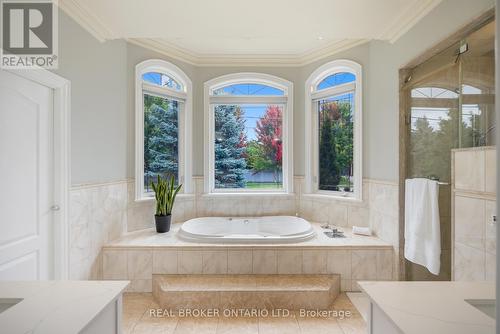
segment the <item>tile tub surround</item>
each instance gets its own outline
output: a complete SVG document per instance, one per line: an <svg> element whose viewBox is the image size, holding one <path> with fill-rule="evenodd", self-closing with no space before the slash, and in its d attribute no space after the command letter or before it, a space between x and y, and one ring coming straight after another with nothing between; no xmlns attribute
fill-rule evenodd
<svg viewBox="0 0 500 334"><path fill-rule="evenodd" d="M164 234L157 234L152 229L127 233L123 237L104 246L102 251L103 279L131 279L129 291L148 292L152 291L152 274L315 274L339 274L341 279L341 291L358 290L357 280L390 280L394 277L393 273L395 260L393 246L375 237L357 236L347 231L346 238L332 239L326 237L318 223L312 223L318 235L313 240L295 244L200 244L183 241L177 237L176 232L182 224L173 224L171 232Z"/></svg>
<svg viewBox="0 0 500 334"><path fill-rule="evenodd" d="M496 226L492 221L492 216L496 214L496 185L496 149L492 147L479 147L481 148L459 149L452 151L452 186L453 248L453 280L460 281L494 281L495 277L496 251Z"/></svg>
<svg viewBox="0 0 500 334"><path fill-rule="evenodd" d="M304 194L302 190L305 189L303 176L294 176L294 194L270 195L260 194L256 196L231 196L209 195L204 194L204 177L193 177L194 195L178 196L173 214L173 222L182 222L196 217L213 216L231 216L298 215L308 220L325 223L326 222L342 227L361 226L369 226L372 219L369 212L369 190L370 184L378 181L368 180L363 181L363 202L348 199ZM129 180L128 185L127 231L134 231L153 227L154 201L135 202L134 180ZM389 212L392 218L393 214L387 203L394 201L397 208L397 185L395 194L393 188L389 188L383 192L379 189L374 189L375 198L381 199L384 195L390 197L385 201L377 202L377 208L382 212ZM385 221L388 216L384 216L381 220Z"/></svg>
<svg viewBox="0 0 500 334"><path fill-rule="evenodd" d="M387 181L363 180L363 202L303 194L304 178L296 175L294 186L295 194L279 196L221 197L203 195L203 177L194 177L195 192L193 195L179 196L174 207L173 222L182 222L189 219L202 216L230 216L293 215L298 214L309 221L326 222L350 230L351 226L371 226L376 236L394 246L394 250L398 252L397 223L397 185ZM119 237L126 231L137 231L154 227L154 201L146 201L136 202L134 196L134 180L127 180L118 182L73 186L70 193L71 202L70 237L70 279L93 279L101 276L102 258L100 251L102 246ZM302 260L293 258L303 256L299 253L278 254L282 259L278 264L280 273L297 273ZM239 273L247 273L251 270L248 264L252 262L247 255L239 264L241 268L229 266L229 270L235 270ZM234 254L229 254L227 263L234 263ZM397 278L397 268L391 270Z"/></svg>
<svg viewBox="0 0 500 334"><path fill-rule="evenodd" d="M340 280L339 275L168 275L154 274L153 279L153 296L162 308L176 310L189 308L218 309L286 309L294 310L305 309L329 309L340 292Z"/></svg>

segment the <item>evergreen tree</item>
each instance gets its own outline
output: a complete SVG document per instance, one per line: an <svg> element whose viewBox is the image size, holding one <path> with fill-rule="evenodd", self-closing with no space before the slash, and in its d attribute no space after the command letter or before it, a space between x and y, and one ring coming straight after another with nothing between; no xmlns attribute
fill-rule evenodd
<svg viewBox="0 0 500 334"><path fill-rule="evenodd" d="M349 180L352 174L353 164L353 126L351 110L351 104L344 102L335 102L330 104L329 109L334 109L337 111L333 113L333 117L337 117L334 121L333 126L333 130L335 137L336 145L337 159L341 175L346 175Z"/></svg>
<svg viewBox="0 0 500 334"><path fill-rule="evenodd" d="M442 160L446 158L443 155L440 159L436 154L444 153L437 149L436 140L440 133L435 133L433 129L430 125L426 116L415 120L414 127L411 132L410 158L411 158L410 166L412 167L412 175L415 177L441 177L441 172L445 172L435 164L435 158ZM447 147L449 144L445 144Z"/></svg>
<svg viewBox="0 0 500 334"><path fill-rule="evenodd" d="M246 149L248 145L247 140L247 135L245 131L240 132L240 140L238 146L239 148L243 148L245 149L242 154L243 158L247 158L247 156ZM245 127L246 121L244 118L244 112L241 108L240 106L236 106L235 110L235 114L237 122L242 126L243 126L243 130Z"/></svg>
<svg viewBox="0 0 500 334"><path fill-rule="evenodd" d="M322 107L320 115L321 119L319 151L319 190L336 190L340 181L340 170L337 156L335 135L333 129L333 117L335 117L334 113L329 110L328 105Z"/></svg>
<svg viewBox="0 0 500 334"><path fill-rule="evenodd" d="M240 108L235 105L217 105L215 109L215 184L216 188L242 188L246 185L244 174L246 167L246 163L244 155L246 148L241 145L245 126L241 112Z"/></svg>
<svg viewBox="0 0 500 334"><path fill-rule="evenodd" d="M174 175L177 179L178 171L178 102L169 100L164 98L150 95L144 95L144 107L145 137L144 144L145 166L145 185L149 185L149 179L158 175L164 176L169 175Z"/></svg>

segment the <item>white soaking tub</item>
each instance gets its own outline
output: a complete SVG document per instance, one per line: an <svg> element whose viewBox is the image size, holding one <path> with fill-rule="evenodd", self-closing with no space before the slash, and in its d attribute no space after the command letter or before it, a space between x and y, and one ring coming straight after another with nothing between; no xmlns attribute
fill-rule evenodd
<svg viewBox="0 0 500 334"><path fill-rule="evenodd" d="M191 242L223 243L292 243L305 241L314 237L315 233L313 228L307 220L298 217L288 216L265 216L263 217L252 217L248 218L236 217L207 217L191 219L183 223L177 234L183 239Z"/></svg>

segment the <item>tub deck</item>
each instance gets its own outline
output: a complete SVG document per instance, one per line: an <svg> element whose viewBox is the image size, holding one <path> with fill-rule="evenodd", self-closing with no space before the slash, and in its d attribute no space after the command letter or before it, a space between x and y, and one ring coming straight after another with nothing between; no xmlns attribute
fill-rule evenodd
<svg viewBox="0 0 500 334"><path fill-rule="evenodd" d="M321 228L319 223L311 223L312 226L316 233L315 237L306 241L295 243L265 243L235 242L199 243L187 241L180 238L177 233L182 223L173 224L169 232L161 234L157 233L153 228L144 230L126 233L124 236L105 245L104 247L109 249L114 248L159 248L173 248L177 247L188 248L256 248L260 247L265 248L279 247L282 248L315 248L320 247L351 248L355 247L380 248L392 249L392 245L374 236L369 236L353 235L349 227L339 228L344 231L346 238L329 238L323 233L325 230Z"/></svg>
<svg viewBox="0 0 500 334"><path fill-rule="evenodd" d="M340 274L341 291L359 291L357 280L394 280L397 276L395 251L392 245L375 237L353 235L345 228L346 238L333 239L326 236L318 223L312 223L316 233L316 238L300 243L260 244L242 243L191 243L178 238L176 232L181 224L174 224L170 232L163 234L158 234L152 229L129 233L103 247L98 266L102 279L126 279L131 281L128 291L135 292L152 292L152 278L154 274L167 275L307 275L322 274Z"/></svg>

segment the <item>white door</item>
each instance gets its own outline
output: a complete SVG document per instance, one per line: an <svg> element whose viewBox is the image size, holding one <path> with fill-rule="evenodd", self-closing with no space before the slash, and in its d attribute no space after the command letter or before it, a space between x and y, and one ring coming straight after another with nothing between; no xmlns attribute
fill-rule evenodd
<svg viewBox="0 0 500 334"><path fill-rule="evenodd" d="M53 198L53 90L47 87L6 71L0 70L0 280L37 280L50 279L54 277L52 230L53 213L51 209Z"/></svg>

